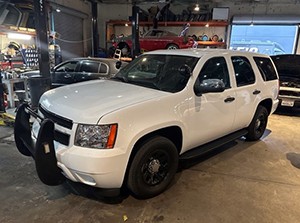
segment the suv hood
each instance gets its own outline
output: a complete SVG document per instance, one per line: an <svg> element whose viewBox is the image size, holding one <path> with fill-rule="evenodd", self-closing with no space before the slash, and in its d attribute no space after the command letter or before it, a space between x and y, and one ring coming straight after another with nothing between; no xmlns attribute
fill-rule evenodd
<svg viewBox="0 0 300 223"><path fill-rule="evenodd" d="M69 85L59 88L53 89L44 93L40 99L40 103L43 108L57 115L73 120L73 122L77 123L96 124L102 116L114 111L140 102L149 100L169 94L169 93L125 83L116 81L106 80L96 80L82 83Z"/></svg>

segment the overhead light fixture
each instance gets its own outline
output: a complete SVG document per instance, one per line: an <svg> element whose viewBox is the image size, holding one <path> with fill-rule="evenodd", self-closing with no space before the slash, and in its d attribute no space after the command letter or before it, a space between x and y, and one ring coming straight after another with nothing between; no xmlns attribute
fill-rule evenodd
<svg viewBox="0 0 300 223"><path fill-rule="evenodd" d="M199 4L196 4L194 10L195 11L199 11L200 9Z"/></svg>
<svg viewBox="0 0 300 223"><path fill-rule="evenodd" d="M15 39L26 40L30 40L31 38L31 36L26 34L14 33L8 33L7 36L9 39Z"/></svg>
<svg viewBox="0 0 300 223"><path fill-rule="evenodd" d="M56 8L56 12L58 12L58 13L62 11L60 10L62 9Z"/></svg>
<svg viewBox="0 0 300 223"><path fill-rule="evenodd" d="M208 22L205 26L205 27L209 27L209 23Z"/></svg>
<svg viewBox="0 0 300 223"><path fill-rule="evenodd" d="M125 25L127 28L129 26L127 22L126 21Z"/></svg>

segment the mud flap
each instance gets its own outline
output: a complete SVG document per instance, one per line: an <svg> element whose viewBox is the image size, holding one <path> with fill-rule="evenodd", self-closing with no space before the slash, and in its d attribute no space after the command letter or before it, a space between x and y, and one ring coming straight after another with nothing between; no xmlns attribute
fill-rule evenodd
<svg viewBox="0 0 300 223"><path fill-rule="evenodd" d="M30 106L27 104L22 104L18 109L15 120L14 131L14 137L17 148L21 154L26 155L24 156L29 156L33 155L33 151L29 150L32 148L31 139L31 135L30 122L29 124L30 115L24 110Z"/></svg>
<svg viewBox="0 0 300 223"><path fill-rule="evenodd" d="M57 161L53 143L54 137L54 124L50 119L45 119L41 124L41 125L36 144L35 159L36 169L39 177L42 182L47 185L53 186L58 185L64 182L65 178L61 172L61 169L57 165Z"/></svg>

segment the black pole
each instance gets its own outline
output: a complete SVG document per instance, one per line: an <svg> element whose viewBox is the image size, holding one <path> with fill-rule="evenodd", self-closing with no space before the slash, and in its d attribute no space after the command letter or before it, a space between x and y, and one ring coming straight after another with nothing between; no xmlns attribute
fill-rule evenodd
<svg viewBox="0 0 300 223"><path fill-rule="evenodd" d="M38 107L39 100L42 94L46 91L50 89L51 85L50 71L49 56L49 48L47 30L47 16L45 0L34 0L35 24L37 39L37 47L39 58L39 64L40 76L33 76L29 78L29 84L31 100L31 107L36 110Z"/></svg>
<svg viewBox="0 0 300 223"><path fill-rule="evenodd" d="M97 20L98 22L98 13L97 6L98 6L97 2L93 1L91 1L92 13L92 27L93 45L93 50L92 54L95 58L97 56L98 48L99 48L99 44L98 39L99 41L98 25Z"/></svg>
<svg viewBox="0 0 300 223"><path fill-rule="evenodd" d="M50 77L49 55L48 46L47 24L47 16L46 9L45 0L34 0L35 21L36 34L37 40L37 47L39 54L39 65L40 75L44 77Z"/></svg>
<svg viewBox="0 0 300 223"><path fill-rule="evenodd" d="M132 49L131 56L132 54L132 59L133 59L140 54L139 34L139 7L135 5L133 5L132 10Z"/></svg>
<svg viewBox="0 0 300 223"><path fill-rule="evenodd" d="M0 113L5 113L4 97L4 88L2 82L2 76L0 71Z"/></svg>

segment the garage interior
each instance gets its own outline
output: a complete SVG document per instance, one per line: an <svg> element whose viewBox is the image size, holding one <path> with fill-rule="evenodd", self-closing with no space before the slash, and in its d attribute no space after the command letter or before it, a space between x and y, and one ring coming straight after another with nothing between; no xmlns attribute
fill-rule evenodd
<svg viewBox="0 0 300 223"><path fill-rule="evenodd" d="M16 149L13 133L13 120L20 102L17 95L20 82L24 87L21 91L28 100L27 83L21 77L22 72L39 69L49 76L49 69L59 63L51 57L51 49L37 49L44 37L49 43L49 36L53 37L59 48L60 62L76 57L111 57L114 38L131 35L135 26L132 22L134 7L139 7L139 28L137 35L141 35L153 27L153 16L157 15L157 10L168 4L173 19L165 17L158 20L158 28L179 34L183 30L186 23L190 23L187 34L196 36L199 48L257 50L254 45L234 45L235 33L239 39L240 30L235 30L239 25L258 27L264 25L274 28L266 38L276 37L275 41L283 41L285 54L300 54L299 40L300 8L300 0L251 0L245 1L221 0L182 0L160 1L102 0L54 0L44 1L46 8L46 26L38 30L35 23L34 1L10 0L0 2L0 44L1 54L11 56L11 60L1 62L2 82L9 84L8 105L4 110L8 115L2 118L0 124L0 170L1 174L0 185L0 197L1 201L0 216L0 223L22 222L179 222L299 222L300 194L300 139L298 135L300 127L300 115L299 110L287 106L278 110L270 116L267 128L263 137L258 142L249 142L241 138L218 148L196 159L180 162L174 181L168 189L158 196L145 200L136 199L125 190L119 197L108 198L98 195L96 190L68 181L59 186L47 186L40 181L35 170L35 164L33 158L22 156ZM23 15L16 19L4 15L15 9L10 6L17 6L16 14L21 7ZM10 33L27 35L30 39L9 38ZM288 26L292 27L289 35L280 30ZM265 53L275 55L274 48L269 48ZM218 37L218 41L211 41L214 35ZM199 11L193 11L196 5L200 7ZM49 59L40 55L48 53ZM258 45L266 39L262 38ZM21 48L24 54L19 54Z"/></svg>

